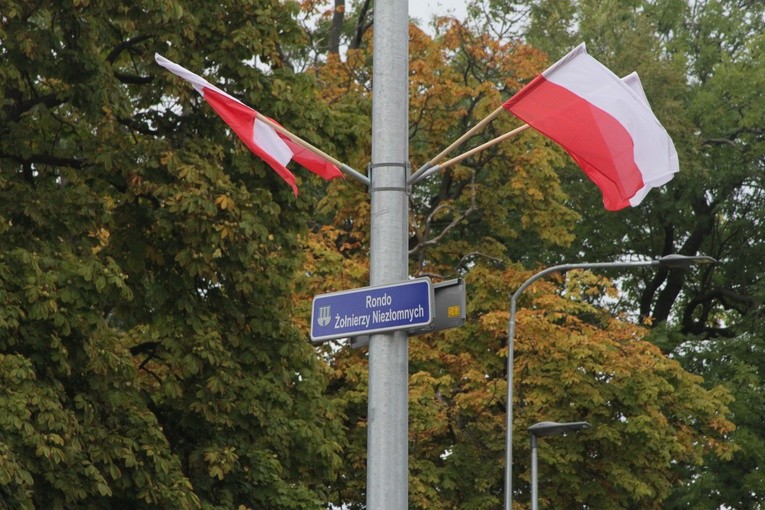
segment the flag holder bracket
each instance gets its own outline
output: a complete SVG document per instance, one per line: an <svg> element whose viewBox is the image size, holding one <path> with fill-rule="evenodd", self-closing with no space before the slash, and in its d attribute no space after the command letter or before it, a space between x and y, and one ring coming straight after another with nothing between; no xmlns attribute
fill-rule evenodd
<svg viewBox="0 0 765 510"><path fill-rule="evenodd" d="M409 176L410 166L408 162L401 163L387 162L371 164L369 164L367 168L367 174L369 177L369 192L371 193L379 191L401 191L410 194L411 190L411 184L407 184L406 186L373 186L373 170L378 167L400 167L404 172L404 177L403 182L407 182L408 174Z"/></svg>

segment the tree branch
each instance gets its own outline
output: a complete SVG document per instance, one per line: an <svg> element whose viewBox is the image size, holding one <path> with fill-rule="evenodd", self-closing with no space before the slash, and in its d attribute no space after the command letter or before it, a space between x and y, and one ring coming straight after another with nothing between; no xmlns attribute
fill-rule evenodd
<svg viewBox="0 0 765 510"><path fill-rule="evenodd" d="M113 64L122 52L135 46L139 43L151 38L151 36L147 35L141 35L124 41L116 46L106 57L106 61Z"/></svg>
<svg viewBox="0 0 765 510"><path fill-rule="evenodd" d="M423 249L436 244L447 234L458 225L469 215L477 209L477 205L473 204L462 213L458 215L436 236L425 241L418 243L413 249L409 250L409 254L412 255ZM453 209L451 205L447 204L440 204L431 214L426 221L429 225L432 220L434 215L442 208L446 208Z"/></svg>
<svg viewBox="0 0 765 510"><path fill-rule="evenodd" d="M706 202L703 197L698 197L692 204L697 219L693 229L677 253L683 255L694 255L698 254L704 240L713 232L714 220L714 206ZM685 278L686 269L674 269L667 272L666 284L659 294L652 315L657 322L664 322L669 316L671 308L681 291Z"/></svg>
<svg viewBox="0 0 765 510"><path fill-rule="evenodd" d="M329 45L328 50L329 54L339 54L340 43L340 39L342 32L345 13L345 0L334 0L334 6L332 19L330 28Z"/></svg>
<svg viewBox="0 0 765 510"><path fill-rule="evenodd" d="M497 263L501 263L503 261L500 259L481 252L475 251L466 254L461 258L457 265L457 268L461 267L469 258L474 257L480 257L485 258Z"/></svg>
<svg viewBox="0 0 765 510"><path fill-rule="evenodd" d="M659 267L655 272L653 277L642 292L640 300L640 317L648 317L651 313L651 307L655 294L667 278L668 272L667 268ZM661 253L666 254L672 253L674 249L674 240L675 234L674 225L667 223L663 226L664 234L664 241Z"/></svg>
<svg viewBox="0 0 765 510"><path fill-rule="evenodd" d="M365 32L374 25L371 17L369 22L365 21L368 15L371 0L365 0L361 7L357 23L355 35L348 49L356 49L360 48Z"/></svg>
<svg viewBox="0 0 765 510"><path fill-rule="evenodd" d="M156 341L148 341L133 346L129 348L131 355L136 356L140 354L149 353L154 352L158 346L160 342Z"/></svg>
<svg viewBox="0 0 765 510"><path fill-rule="evenodd" d="M114 77L121 82L127 84L131 84L142 85L151 83L155 78L152 76L141 76L131 75L115 71L114 70Z"/></svg>
<svg viewBox="0 0 765 510"><path fill-rule="evenodd" d="M106 61L113 65L123 51L131 49L140 43L152 37L148 35L142 35L126 40L119 44L106 56ZM134 84L141 85L151 83L154 78L150 76L148 77L132 75L114 70L113 73L116 79L125 84Z"/></svg>
<svg viewBox="0 0 765 510"><path fill-rule="evenodd" d="M737 311L743 315L751 311L755 306L757 302L752 296L746 295L728 288L716 287L694 297L686 306L685 316L690 317L695 309L699 306L709 303L715 300L719 301L726 309Z"/></svg>
<svg viewBox="0 0 765 510"><path fill-rule="evenodd" d="M38 105L43 105L50 109L65 103L68 99L61 97L61 92L54 92L42 96L36 97L26 100L13 103L5 107L9 113L12 120L17 121L25 113ZM14 97L11 91L6 91L6 97ZM16 94L14 95L18 96L21 94Z"/></svg>
<svg viewBox="0 0 765 510"><path fill-rule="evenodd" d="M724 138L718 138L714 139L707 139L703 141L703 145L729 145L736 149L740 150L740 148L733 140Z"/></svg>
<svg viewBox="0 0 765 510"><path fill-rule="evenodd" d="M153 130L140 123L134 119L126 118L118 118L118 121L123 125L135 131L145 135L151 136L155 136L159 134L159 130Z"/></svg>

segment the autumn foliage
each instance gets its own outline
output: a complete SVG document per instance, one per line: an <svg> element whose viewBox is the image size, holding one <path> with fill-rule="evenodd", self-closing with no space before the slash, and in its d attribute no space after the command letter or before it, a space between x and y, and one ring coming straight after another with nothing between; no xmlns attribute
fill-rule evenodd
<svg viewBox="0 0 765 510"><path fill-rule="evenodd" d="M371 2L166 0L43 2L9 0L0 15L0 401L0 509L64 508L272 509L363 508L366 494L367 352L337 341L314 347L307 340L310 300L314 295L368 284L369 191L350 178L325 183L301 172L299 198L232 136L189 86L153 64L156 50L220 84L229 92L362 172L369 162L372 71ZM468 322L461 328L410 338L410 507L414 509L493 509L501 506L505 431L508 294L541 265L569 253L607 253L628 234L643 242L645 256L662 240L619 216L577 239L594 215L563 151L530 130L412 186L409 233L410 274L439 280L461 276L468 284ZM730 393L683 370L667 351L708 369L704 344L680 350L687 337L666 333L663 352L647 341L647 319L623 315L613 302L630 290L591 273L571 273L540 281L525 292L516 320L514 483L516 510L526 508L529 471L525 427L539 420L589 420L594 427L574 438L545 440L539 452L545 508L659 508L674 486L706 476L700 462L724 462L743 451L731 443ZM480 25L438 20L432 35L413 25L410 30L409 156L413 171L493 110L549 63L545 40L492 35ZM720 215L697 179L684 192L697 193L689 205L659 202L655 212L664 221L666 211L687 213L683 221L658 226L671 243L733 228L715 239L757 241L748 202L735 199L759 188L731 173L711 171L731 198ZM732 160L751 176L750 152L760 157L758 118L735 115L760 87L736 78L746 74L728 60L735 86L715 80L690 111L710 131L722 123L700 113L721 96L730 101L727 139L716 133L682 151L719 164ZM699 297L723 295L737 306L722 312L691 298L688 315L717 333L756 307L750 295L699 285ZM716 66L709 56L724 50L753 47L743 69L758 69L756 26L752 44L714 44L689 61L699 68L693 82L703 83ZM736 381L756 403L761 394L756 366L743 363L714 374L713 381ZM465 145L469 149L520 124L505 113ZM540 0L529 14L555 24L569 3ZM728 272L745 284L758 279L757 256ZM757 498L757 448L742 457L751 463L745 498ZM747 336L728 345L744 359L757 352ZM763 420L741 403L737 414L755 431ZM663 290L679 293L678 273L666 272ZM516 4L485 1L486 16ZM646 316L653 301L665 301L655 287L647 294ZM672 96L665 102L676 115L684 111ZM710 228L710 218L739 219ZM749 332L758 331L759 316L752 312ZM687 74L662 73L680 84ZM662 23L682 18L669 10ZM744 136L743 150L730 149Z"/></svg>
<svg viewBox="0 0 765 510"><path fill-rule="evenodd" d="M505 444L508 296L529 274L510 261L534 257L520 246L555 247L570 244L576 214L568 208L555 170L564 160L560 152L536 134L526 133L413 187L410 235L411 274L441 278L464 277L468 285L468 323L458 329L410 338L410 507L418 509L496 508L501 507ZM728 459L735 448L726 441L734 426L726 417L729 394L720 388L705 390L699 377L690 374L645 339L648 329L613 314L602 303L619 295L610 281L589 273L578 272L532 285L520 304L515 348L514 459L516 509L528 501L528 426L540 420L589 421L595 426L575 440L549 439L542 447L543 483L556 488L543 494L546 508L574 508L585 504L593 508L659 508L677 481L674 463L698 464L706 452ZM506 98L545 67L546 55L519 41L500 42L452 20L442 20L436 38L411 25L410 32L410 157L415 169L497 107ZM343 194L329 194L321 201L323 214L331 215L330 226L315 227L304 242L307 262L301 277L305 292L298 300L309 299L311 294L367 285L368 212L364 192L338 182ZM343 343L319 346L331 369L330 389L344 413L348 446L344 452L345 473L332 487L332 502L360 509L364 502L366 425L366 354ZM331 55L317 70L324 99L333 104L349 100L368 105L371 53L369 43L344 55ZM469 148L520 124L504 114L483 133L469 142Z"/></svg>

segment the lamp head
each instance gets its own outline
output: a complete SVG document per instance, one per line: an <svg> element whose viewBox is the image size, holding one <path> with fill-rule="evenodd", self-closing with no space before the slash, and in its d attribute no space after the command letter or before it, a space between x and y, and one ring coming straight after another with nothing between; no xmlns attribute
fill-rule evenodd
<svg viewBox="0 0 765 510"><path fill-rule="evenodd" d="M709 256L689 256L677 254L669 254L657 259L659 266L669 268L686 268L692 265L701 264L714 264L718 262L717 260Z"/></svg>
<svg viewBox="0 0 765 510"><path fill-rule="evenodd" d="M576 422L569 422L563 423L547 421L534 424L528 428L529 432L538 437L544 437L564 434L568 432L576 432L591 427L590 423L584 421Z"/></svg>

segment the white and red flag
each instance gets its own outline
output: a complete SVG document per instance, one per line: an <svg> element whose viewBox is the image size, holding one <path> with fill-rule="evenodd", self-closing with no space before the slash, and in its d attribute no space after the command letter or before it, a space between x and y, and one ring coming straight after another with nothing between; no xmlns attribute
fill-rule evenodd
<svg viewBox="0 0 765 510"><path fill-rule="evenodd" d="M298 194L295 177L286 167L290 160L294 160L301 165L327 180L342 176L340 170L328 160L300 145L262 120L274 122L212 84L203 78L158 54L154 54L157 63L171 72L190 82L206 101L231 128L252 152L262 159L290 185L295 195Z"/></svg>
<svg viewBox="0 0 765 510"><path fill-rule="evenodd" d="M503 107L562 146L578 164L589 178L601 189L605 209L617 210L640 203L651 188L662 185L672 179L679 169L677 154L671 139L650 108L637 75L631 75L622 80L586 52L585 44L581 44L541 74L505 103Z"/></svg>

